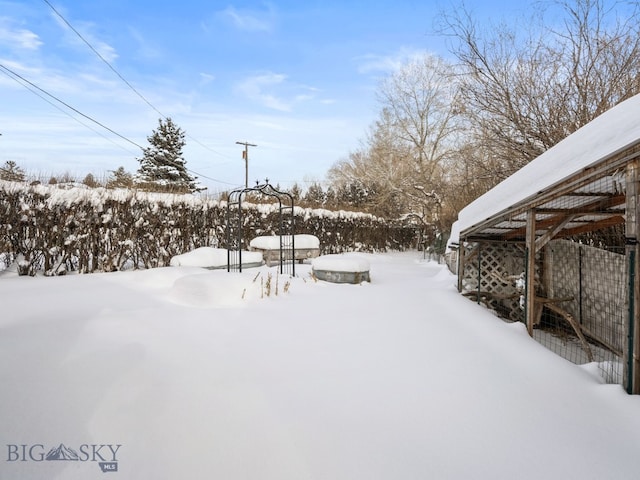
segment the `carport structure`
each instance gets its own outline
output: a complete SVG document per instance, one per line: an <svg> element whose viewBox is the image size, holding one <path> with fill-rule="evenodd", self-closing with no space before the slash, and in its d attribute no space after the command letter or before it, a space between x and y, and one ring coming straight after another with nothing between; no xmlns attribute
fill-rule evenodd
<svg viewBox="0 0 640 480"><path fill-rule="evenodd" d="M640 213L640 95L619 104L569 136L510 177L466 207L459 214L456 229L459 233L458 250L458 287L461 292L492 307L503 317L524 321L531 336L548 339L549 344L577 344L581 350L577 363L596 361L615 378L618 366L623 372L612 381L622 382L629 393L640 393L640 271L639 267ZM596 352L609 352L604 357Z"/></svg>

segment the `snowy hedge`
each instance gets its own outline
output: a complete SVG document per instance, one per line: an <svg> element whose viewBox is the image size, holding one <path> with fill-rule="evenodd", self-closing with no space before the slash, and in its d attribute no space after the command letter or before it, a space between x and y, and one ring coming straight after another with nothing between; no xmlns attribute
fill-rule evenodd
<svg viewBox="0 0 640 480"><path fill-rule="evenodd" d="M7 264L17 260L20 273L33 275L39 270L50 276L70 270L82 272L111 271L129 268L148 268L168 265L171 257L204 246L226 247L225 235L226 203L192 195L156 194L125 189L116 189L49 186L0 181L0 259ZM365 251L403 250L412 246L415 239L414 227L383 220L367 214L295 208L296 233L312 234L320 239L322 253L335 253L358 250ZM254 236L278 234L279 213L272 205L245 205L243 238L247 244Z"/></svg>

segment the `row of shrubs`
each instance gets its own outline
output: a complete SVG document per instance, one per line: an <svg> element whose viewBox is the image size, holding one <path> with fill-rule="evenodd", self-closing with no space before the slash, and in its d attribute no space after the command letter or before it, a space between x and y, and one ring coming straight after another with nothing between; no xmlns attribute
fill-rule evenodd
<svg viewBox="0 0 640 480"><path fill-rule="evenodd" d="M168 265L172 257L203 246L226 248L227 203L194 195L155 194L126 189L78 188L66 189L48 185L27 185L23 183L0 181L0 255L6 266L16 261L20 275L34 275L40 272L46 275L55 275L73 271L83 273L113 271L135 268L150 268ZM357 250L366 251L404 250L413 246L416 238L415 227L399 222L389 222L370 215L295 208L295 232L315 235L319 238L323 254ZM243 239L245 244L257 235L275 235L279 233L280 218L278 209L274 206L244 203L243 208Z"/></svg>

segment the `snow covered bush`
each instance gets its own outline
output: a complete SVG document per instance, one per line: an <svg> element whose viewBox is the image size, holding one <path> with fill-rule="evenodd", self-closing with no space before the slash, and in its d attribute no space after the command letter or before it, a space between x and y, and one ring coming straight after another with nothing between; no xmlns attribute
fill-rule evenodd
<svg viewBox="0 0 640 480"><path fill-rule="evenodd" d="M226 203L191 194L165 194L144 192L128 189L84 188L60 188L55 185L28 185L23 183L0 181L0 253L5 258L20 259L22 271L32 274L40 270L46 275L57 275L72 271L83 273L166 266L172 257L204 246L226 248ZM295 208L295 232L313 234L319 238L322 253L338 253L357 250L368 251L403 250L412 246L416 233L413 227L383 220L367 214ZM261 235L275 235L279 233L280 217L274 205L254 205L246 203L243 213L243 240L247 245L252 238Z"/></svg>

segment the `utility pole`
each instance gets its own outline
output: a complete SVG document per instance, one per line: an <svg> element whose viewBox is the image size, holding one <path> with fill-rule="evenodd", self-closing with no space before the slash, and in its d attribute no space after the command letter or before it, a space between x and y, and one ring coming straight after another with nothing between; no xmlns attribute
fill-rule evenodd
<svg viewBox="0 0 640 480"><path fill-rule="evenodd" d="M244 145L245 148L243 152L243 157L245 161L245 188L248 188L248 159L249 161L248 148L249 146L253 147L257 147L257 145L248 143L247 141L243 142L237 141L236 144L243 145Z"/></svg>

